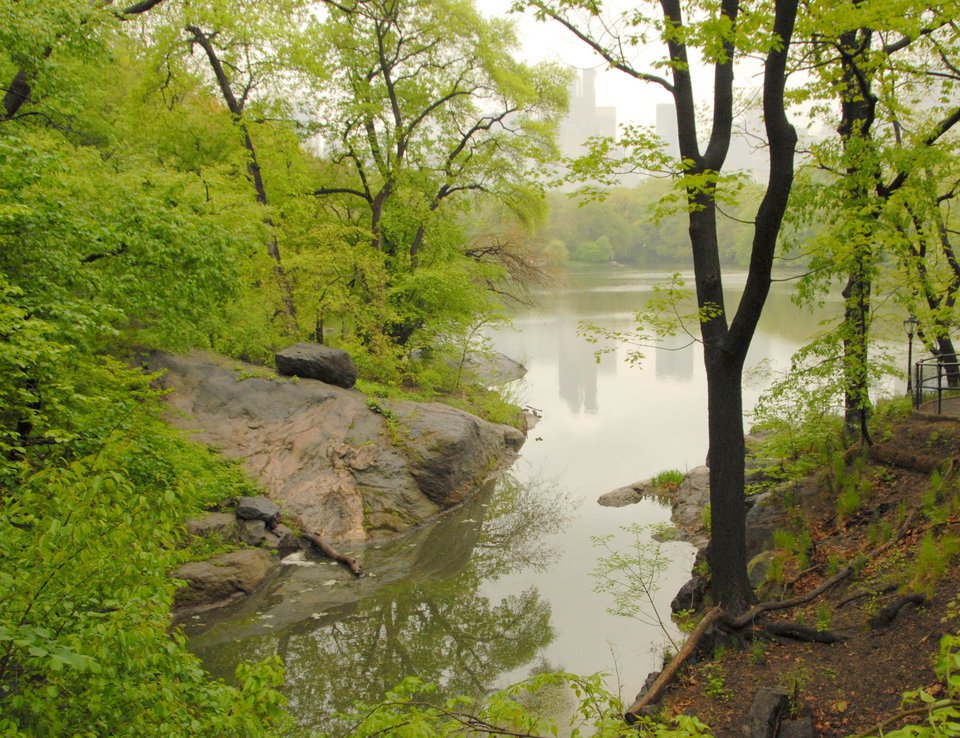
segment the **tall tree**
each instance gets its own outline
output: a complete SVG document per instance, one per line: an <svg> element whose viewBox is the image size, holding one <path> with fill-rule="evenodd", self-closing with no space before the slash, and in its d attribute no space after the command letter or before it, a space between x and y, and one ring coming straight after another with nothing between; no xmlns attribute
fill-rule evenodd
<svg viewBox="0 0 960 738"><path fill-rule="evenodd" d="M726 0L706 6L672 0L640 4L602 27L630 29L617 38L593 32L573 14L579 9L591 20L600 16L599 2L551 2L532 0L521 4L534 7L540 16L557 20L602 56L612 66L645 83L659 86L671 95L675 103L681 162L676 180L685 193L707 379L712 533L708 553L714 598L732 613L746 608L755 598L746 574L742 381L743 365L770 287L774 254L793 179L796 134L786 115L784 98L787 79L787 62L798 6L797 0L775 0L771 3L743 3L738 0ZM717 224L717 189L730 143L734 114L735 63L748 53L764 54L763 109L771 172L755 218L748 276L744 292L735 312L728 311L724 297ZM699 43L699 52L713 69L712 123L702 147L694 91L693 52ZM650 44L655 32L666 50L666 58L649 72L625 57L622 50ZM657 67L669 70L669 79L656 72Z"/></svg>
<svg viewBox="0 0 960 738"><path fill-rule="evenodd" d="M902 218L905 187L913 188L912 214L906 221L916 227L920 210L932 215L930 207L918 208L913 179L931 180L924 172L932 156L940 160L960 111L949 99L956 34L951 22L955 14L954 3L931 4L904 0L893 7L886 3L859 0L847 3L811 4L804 31L811 39L798 63L817 72L803 95L834 105L837 138L819 143L813 149L816 174L800 190L819 194L797 198L800 208L813 205L806 215L831 224L813 244L810 274L802 286L802 294L812 297L832 288L834 279L843 279L844 315L837 329L842 363L844 414L849 435L870 443L869 418L871 380L870 343L874 296L881 269L899 254L902 265L913 265L910 294L921 292L938 304L918 256L933 253L911 239ZM823 210L830 210L830 218L823 218Z"/></svg>
<svg viewBox="0 0 960 738"><path fill-rule="evenodd" d="M270 200L252 128L256 124L248 113L248 104L252 103L261 117L266 115L272 101L266 97L266 88L276 88L287 71L279 57L285 44L284 37L292 33L299 22L297 14L300 3L294 2L254 3L225 12L215 5L208 10L201 5L185 8L184 29L191 47L199 47L208 64L209 73L216 88L233 119L247 155L247 172L258 203L265 208L269 208ZM298 321L292 286L281 257L280 246L272 216L268 213L263 219L269 231L267 249L271 259L282 305L280 310L290 334L298 333Z"/></svg>
<svg viewBox="0 0 960 738"><path fill-rule="evenodd" d="M366 0L327 4L327 17L317 25L315 40L308 52L321 63L314 69L322 88L315 120L322 146L338 167L314 189L316 196L350 209L356 224L366 229L369 247L382 261L390 304L384 308L382 327L399 346L461 302L465 275L475 273L467 238L457 231L464 213L482 199L500 201L521 218L528 218L542 198L532 175L533 167L555 155L553 136L558 117L565 107L565 74L553 65L528 66L511 57L516 38L509 21L481 17L470 0ZM371 277L358 273L352 280L360 285Z"/></svg>

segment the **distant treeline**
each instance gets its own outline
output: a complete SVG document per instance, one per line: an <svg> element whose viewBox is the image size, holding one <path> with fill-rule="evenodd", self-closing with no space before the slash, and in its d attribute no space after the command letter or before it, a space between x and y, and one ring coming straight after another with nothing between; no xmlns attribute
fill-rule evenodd
<svg viewBox="0 0 960 738"><path fill-rule="evenodd" d="M556 262L572 261L590 263L617 262L646 267L692 263L684 202L677 195L670 180L647 179L633 188L622 187L611 190L604 200L585 201L573 193L553 192L548 195L549 215L539 234L547 256ZM740 191L731 195L718 224L721 261L726 265L747 267L753 231L752 224L762 193L761 187L751 182L739 183ZM787 225L783 242L804 240L813 234L793 232Z"/></svg>

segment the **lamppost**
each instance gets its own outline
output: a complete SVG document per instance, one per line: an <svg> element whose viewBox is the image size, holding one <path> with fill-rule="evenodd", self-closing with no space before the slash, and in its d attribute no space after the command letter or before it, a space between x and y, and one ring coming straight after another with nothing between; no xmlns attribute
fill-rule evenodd
<svg viewBox="0 0 960 738"><path fill-rule="evenodd" d="M912 377L913 373L912 350L912 344L914 335L919 322L915 316L911 315L903 321L903 325L908 337L908 350L907 373L907 395L912 397Z"/></svg>

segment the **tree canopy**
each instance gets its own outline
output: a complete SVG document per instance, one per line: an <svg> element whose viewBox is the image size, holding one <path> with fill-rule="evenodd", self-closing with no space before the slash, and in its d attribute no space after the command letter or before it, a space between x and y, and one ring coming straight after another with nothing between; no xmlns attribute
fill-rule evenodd
<svg viewBox="0 0 960 738"><path fill-rule="evenodd" d="M482 19L470 3L391 2L330 5L326 14L303 2L146 1L129 5L56 0L42 3L4 3L0 9L0 78L6 80L0 132L0 730L5 735L274 735L285 725L277 661L239 665L236 687L209 678L168 621L175 584L167 572L196 553L184 537L184 519L227 497L254 492L238 468L181 437L163 421L159 394L139 366L144 351L207 348L257 360L309 332L358 349L363 366L392 378L409 358L415 331L456 345L471 322L498 310L494 297L511 276L505 260L473 240L480 232L526 230L541 212L539 189L524 176L535 160L551 153L553 129L565 103L563 72L514 62L510 24ZM384 194L381 222L362 198L323 189L367 186ZM468 213L484 213L482 227Z"/></svg>

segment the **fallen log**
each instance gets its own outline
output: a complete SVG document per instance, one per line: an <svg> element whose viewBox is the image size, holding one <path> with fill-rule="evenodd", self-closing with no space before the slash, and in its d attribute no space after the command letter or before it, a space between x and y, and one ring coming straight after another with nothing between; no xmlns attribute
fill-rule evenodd
<svg viewBox="0 0 960 738"><path fill-rule="evenodd" d="M700 621L683 646L663 670L648 690L641 695L625 712L624 719L627 724L632 725L638 722L641 710L657 700L664 689L673 679L681 667L692 654L701 640L723 613L719 606L714 606Z"/></svg>
<svg viewBox="0 0 960 738"><path fill-rule="evenodd" d="M359 577L363 575L363 569L359 563L355 558L341 553L318 534L308 531L301 526L301 535L320 551L323 555L330 559L343 564L352 572L354 576Z"/></svg>

